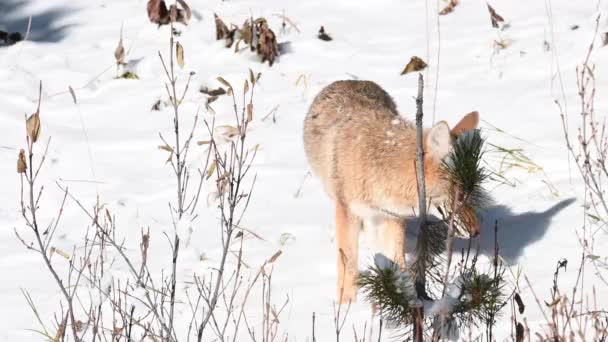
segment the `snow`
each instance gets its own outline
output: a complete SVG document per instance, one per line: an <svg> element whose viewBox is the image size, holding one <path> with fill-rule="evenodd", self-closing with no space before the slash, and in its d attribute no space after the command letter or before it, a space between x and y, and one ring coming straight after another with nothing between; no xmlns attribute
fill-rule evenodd
<svg viewBox="0 0 608 342"><path fill-rule="evenodd" d="M337 79L359 78L376 81L394 97L401 114L413 120L417 77L399 73L412 55L418 55L430 64L425 71L425 124L445 120L453 126L465 112L479 110L485 135L491 143L512 149L521 148L543 171L538 173L514 167L505 174L516 186L489 184L495 204L485 212L480 240L483 263L493 253L494 223L498 219L501 252L515 274L520 267L541 298L548 298L555 266L562 257L577 265L581 252L576 233L583 221L582 182L572 161L568 162L558 109L553 99L566 100L571 129L575 129L578 109L575 68L582 61L591 41L597 11L608 12L607 2L558 0L546 2L517 2L497 0L491 3L511 26L499 34L512 45L496 54L492 46L498 32L492 29L484 1L462 0L453 13L441 17L438 33L435 1L415 1L227 0L190 0L190 6L203 16L181 29L180 43L185 47L186 68L179 73L182 82L190 71L197 72L182 107L184 127L189 127L198 107L205 119L210 117L204 110L205 96L198 92L199 86L218 87L217 75L239 86L250 68L263 74L256 95L249 144L261 144L254 166L257 181L243 225L264 239L247 239L244 258L250 265L259 265L281 248L283 255L274 263L273 294L277 298L291 298L279 327L293 341L311 340L311 316L315 312L317 340L326 340L334 337L333 308L336 278L333 205L317 179L309 177L302 141L302 123L311 100L323 86ZM118 230L132 250L138 249L141 230L150 228L150 268L170 270L171 252L163 232L174 232L167 203L175 198L175 184L157 133L170 136L172 127L171 108L149 111L153 104L164 96L164 72L156 52L167 54L169 31L148 23L144 0L34 0L18 6L16 0L0 3L0 29L25 30L28 15L33 15L33 40L0 49L0 189L0 275L0 341L38 341L37 323L19 289L28 289L44 321L50 324L61 295L39 256L25 249L14 235L13 227L30 240L19 211L19 180L15 168L19 148L24 148L24 115L35 111L39 79L43 82L41 142L52 137L48 158L40 180L45 186L40 208L42 221L54 217L63 194L55 183L66 185L88 208L94 205L97 195L116 217ZM202 272L217 265L220 245L218 213L213 205L214 183L205 183L197 218L186 217L177 227L179 235L193 235L184 248L178 276L180 286L193 271ZM241 23L251 15L268 18L280 41L291 41L291 51L269 68L248 51L237 54L215 41L213 12L230 22ZM53 246L69 252L80 240L91 221L69 200ZM599 40L592 58L597 65L596 112L603 115L608 111L607 85L608 48L600 48ZM351 339L351 329L375 324L369 306L361 299L350 308L343 339ZM122 26L129 70L139 74L140 80L115 80L114 51ZM544 320L523 280L520 284L529 326L539 329ZM214 104L218 124L232 124L229 103L222 98ZM301 30L279 33L281 20L273 14L284 12ZM195 147L188 167L195 171L205 161L204 147ZM565 289L573 286L577 271L572 265L559 278ZM503 319L495 331L500 340L510 337L510 319ZM363 241L360 268L372 262L373 251ZM329 43L315 38L321 24L334 39ZM584 286L589 290L600 284L590 268ZM608 307L608 292L598 291L599 306ZM205 129L199 126L194 140L209 139ZM261 305L251 308L252 321L260 320ZM277 106L276 121L260 119ZM596 237L596 246L607 241L602 231ZM187 308L177 308L184 321L189 317ZM67 86L74 88L78 103L74 104ZM608 16L600 22L604 32L608 26ZM542 48L545 39L552 46L550 52ZM456 251L469 242L458 240ZM57 268L68 266L56 257Z"/></svg>

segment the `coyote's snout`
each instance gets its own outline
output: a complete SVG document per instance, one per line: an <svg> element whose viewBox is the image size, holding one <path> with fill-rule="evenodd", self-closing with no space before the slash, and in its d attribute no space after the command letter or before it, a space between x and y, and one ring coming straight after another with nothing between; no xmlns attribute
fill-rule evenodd
<svg viewBox="0 0 608 342"><path fill-rule="evenodd" d="M383 253L405 268L405 247L406 243L404 218L413 214L418 205L416 173L416 129L413 124L401 118L391 97L376 83L369 81L337 81L324 88L314 99L304 123L304 140L306 152L312 170L321 180L327 193L336 201L336 237L338 256L338 299L343 302L356 299L356 288L354 284L357 273L359 231L365 219L382 219ZM452 129L443 121L424 131L425 172L427 199L435 203L443 203L449 195L451 185L445 176L441 161L450 151L454 139L463 132L476 128L480 114L473 112L468 114ZM471 208L464 208L463 216L467 218L472 235L478 235L479 227L475 213Z"/></svg>

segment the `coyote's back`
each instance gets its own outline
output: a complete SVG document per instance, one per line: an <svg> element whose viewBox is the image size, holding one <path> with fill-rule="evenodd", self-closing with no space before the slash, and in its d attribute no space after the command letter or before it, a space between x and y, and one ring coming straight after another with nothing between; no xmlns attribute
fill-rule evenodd
<svg viewBox="0 0 608 342"><path fill-rule="evenodd" d="M396 106L390 95L374 82L366 81L343 80L335 82L326 87L316 96L311 105L304 123L304 140L306 153L312 170L323 182L326 190L332 197L343 196L335 192L339 176L337 164L339 156L346 157L347 151L340 149L343 145L344 130L360 129L362 134L370 128L375 128L379 122L398 118ZM366 124L372 126L366 128Z"/></svg>

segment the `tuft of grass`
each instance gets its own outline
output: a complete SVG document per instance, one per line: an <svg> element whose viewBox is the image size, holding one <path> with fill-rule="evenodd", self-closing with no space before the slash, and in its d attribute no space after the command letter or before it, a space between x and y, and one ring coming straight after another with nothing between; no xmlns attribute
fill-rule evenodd
<svg viewBox="0 0 608 342"><path fill-rule="evenodd" d="M126 71L117 78L124 79L130 79L139 80L139 76L135 73L130 71Z"/></svg>

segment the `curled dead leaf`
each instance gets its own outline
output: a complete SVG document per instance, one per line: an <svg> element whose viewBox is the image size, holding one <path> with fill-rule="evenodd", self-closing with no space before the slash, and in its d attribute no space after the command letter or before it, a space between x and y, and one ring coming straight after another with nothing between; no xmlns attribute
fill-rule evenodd
<svg viewBox="0 0 608 342"><path fill-rule="evenodd" d="M268 263L272 263L275 262L282 253L282 250L278 250L278 251L274 253L274 254L268 261Z"/></svg>
<svg viewBox="0 0 608 342"><path fill-rule="evenodd" d="M497 28L499 28L499 23L503 23L504 22L504 18L497 13L493 7L488 4L487 3L487 7L490 14L490 16L492 27Z"/></svg>
<svg viewBox="0 0 608 342"><path fill-rule="evenodd" d="M120 65L124 64L125 54L125 49L123 44L122 33L122 28L121 31L121 35L117 46L114 52L115 59L117 64Z"/></svg>
<svg viewBox="0 0 608 342"><path fill-rule="evenodd" d="M65 330L65 321L63 321L59 326L55 336L53 340L53 342L58 342L62 341L62 337L64 336Z"/></svg>
<svg viewBox="0 0 608 342"><path fill-rule="evenodd" d="M70 255L64 251L60 249L55 247L51 247L50 251L50 255L57 254L65 258L66 260L70 260Z"/></svg>
<svg viewBox="0 0 608 342"><path fill-rule="evenodd" d="M221 77L217 77L217 80L221 83L228 88L232 88L231 84L222 77L220 76Z"/></svg>
<svg viewBox="0 0 608 342"><path fill-rule="evenodd" d="M251 84L254 85L256 80L253 72L252 69L249 69L249 79Z"/></svg>
<svg viewBox="0 0 608 342"><path fill-rule="evenodd" d="M174 21L179 22L185 25L187 25L192 16L192 12L188 4L183 0L177 0L177 1L181 7L181 9L177 9L177 17ZM173 8L176 5L172 5Z"/></svg>
<svg viewBox="0 0 608 342"><path fill-rule="evenodd" d="M525 306L521 297L519 294L520 293L515 293L514 298L514 299L517 304L519 313L522 314L524 313L525 307Z"/></svg>
<svg viewBox="0 0 608 342"><path fill-rule="evenodd" d="M215 115L216 113L214 109L209 105L209 102L205 104L207 112L211 115Z"/></svg>
<svg viewBox="0 0 608 342"><path fill-rule="evenodd" d="M253 107L253 103L249 103L247 106L247 122L251 122L252 121Z"/></svg>
<svg viewBox="0 0 608 342"><path fill-rule="evenodd" d="M244 82L243 90L244 94L247 94L249 90L249 83L246 79Z"/></svg>
<svg viewBox="0 0 608 342"><path fill-rule="evenodd" d="M108 209L106 207L105 212L106 218L110 224L114 223L112 221L112 217Z"/></svg>
<svg viewBox="0 0 608 342"><path fill-rule="evenodd" d="M457 0L450 0L448 4L439 12L439 15L446 15L454 11L455 7L459 4L459 1Z"/></svg>
<svg viewBox="0 0 608 342"><path fill-rule="evenodd" d="M159 149L167 151L172 153L173 152L173 148L168 145L159 145L158 147Z"/></svg>
<svg viewBox="0 0 608 342"><path fill-rule="evenodd" d="M151 108L152 111L160 111L162 102L159 98L153 105Z"/></svg>
<svg viewBox="0 0 608 342"><path fill-rule="evenodd" d="M169 20L169 12L167 8L164 0L149 0L147 4L147 10L148 16L150 21L159 25L168 24Z"/></svg>
<svg viewBox="0 0 608 342"><path fill-rule="evenodd" d="M216 40L219 40L224 39L228 36L229 30L227 26L221 19L218 15L214 13L215 22L216 30Z"/></svg>
<svg viewBox="0 0 608 342"><path fill-rule="evenodd" d="M26 128L27 134L31 142L34 143L37 141L40 133L41 125L40 121L39 112L37 111L28 118L26 122Z"/></svg>
<svg viewBox="0 0 608 342"><path fill-rule="evenodd" d="M213 161L209 167L208 171L207 169L206 179L208 179L212 176L215 171L216 167L216 161Z"/></svg>
<svg viewBox="0 0 608 342"><path fill-rule="evenodd" d="M176 44L176 57L178 65L183 69L184 65L184 49L182 45L178 42Z"/></svg>
<svg viewBox="0 0 608 342"><path fill-rule="evenodd" d="M149 0L147 6L148 17L150 21L159 25L166 25L172 22L178 22L187 25L192 15L192 12L190 8L184 0L177 0L178 3L171 5L168 10L164 0Z"/></svg>
<svg viewBox="0 0 608 342"><path fill-rule="evenodd" d="M239 33L239 42L237 42L237 46L240 41L242 41L253 49L253 43L255 35L254 29L253 25L249 19L247 19L238 31ZM238 52L238 47L236 49Z"/></svg>
<svg viewBox="0 0 608 342"><path fill-rule="evenodd" d="M325 41L329 41L333 40L333 38L325 32L324 26L321 26L321 27L318 33L318 38L321 40Z"/></svg>
<svg viewBox="0 0 608 342"><path fill-rule="evenodd" d="M239 129L236 127L228 125L220 125L222 126L217 126L215 129L215 134L221 135L229 139L233 138L239 135Z"/></svg>
<svg viewBox="0 0 608 342"><path fill-rule="evenodd" d="M208 95L212 97L216 97L221 95L225 95L226 94L226 90L224 88L220 87L219 87L216 89L210 89L207 87L201 87L200 92L204 94Z"/></svg>
<svg viewBox="0 0 608 342"><path fill-rule="evenodd" d="M75 328L77 332L81 332L83 330L84 324L81 320L78 320L74 322Z"/></svg>
<svg viewBox="0 0 608 342"><path fill-rule="evenodd" d="M25 153L24 149L21 149L19 153L17 164L17 172L20 173L25 173L25 172L27 169L27 165L25 157Z"/></svg>
<svg viewBox="0 0 608 342"><path fill-rule="evenodd" d="M427 67L427 64L421 58L416 56L412 56L410 60L404 69L401 73L401 75L407 74L408 73L422 70Z"/></svg>
<svg viewBox="0 0 608 342"><path fill-rule="evenodd" d="M265 20L258 24L258 33L257 52L262 58L262 63L268 61L270 66L272 66L276 58L279 54L278 45L275 34L269 27Z"/></svg>

